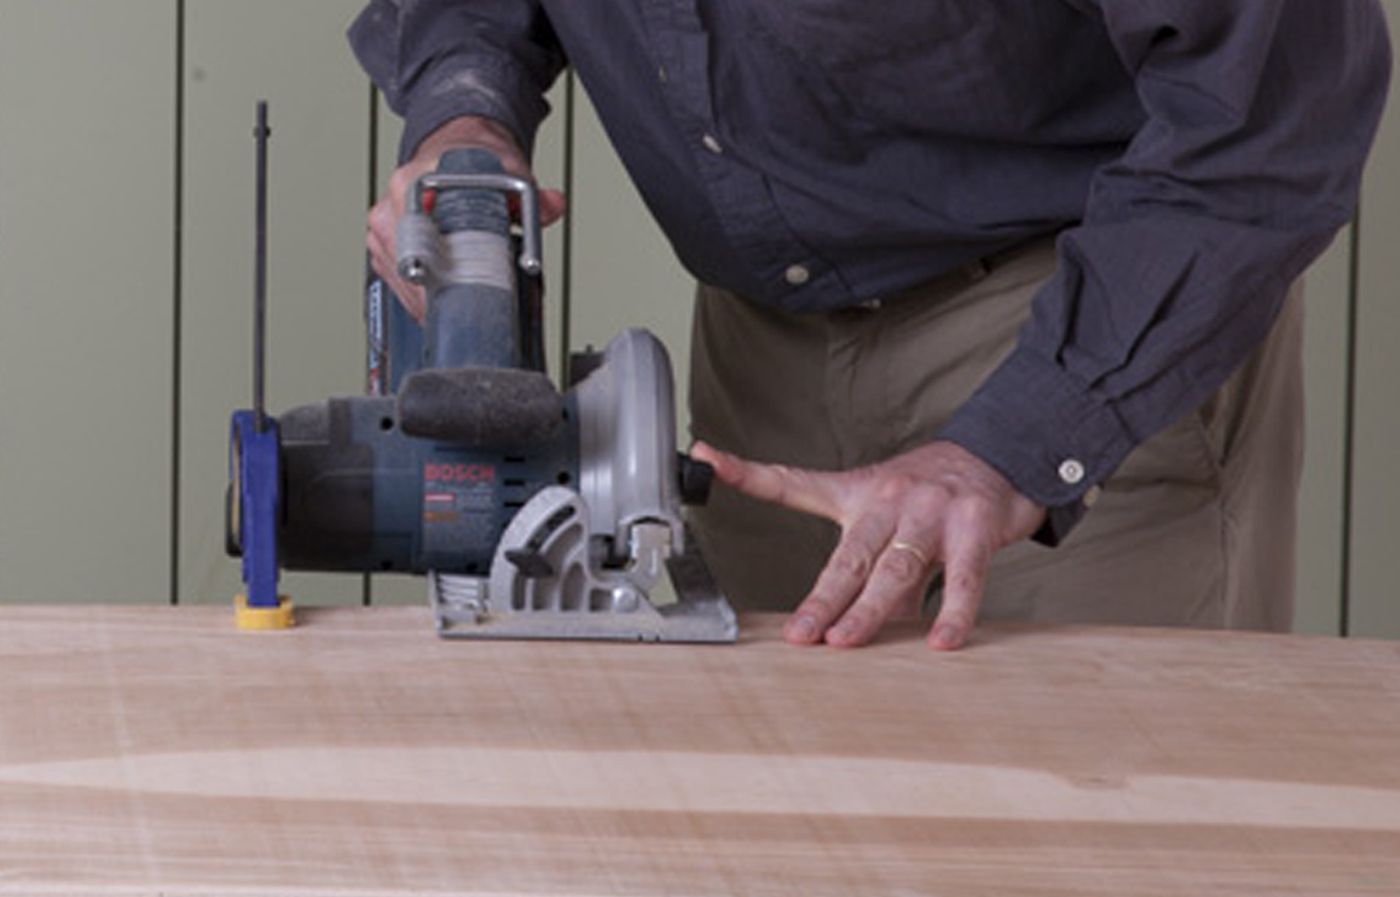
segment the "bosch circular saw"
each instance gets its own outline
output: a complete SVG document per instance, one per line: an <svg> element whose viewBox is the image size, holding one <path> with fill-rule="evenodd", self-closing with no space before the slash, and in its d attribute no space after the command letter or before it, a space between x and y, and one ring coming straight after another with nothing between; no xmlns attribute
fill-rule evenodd
<svg viewBox="0 0 1400 897"><path fill-rule="evenodd" d="M711 471L676 451L672 376L665 348L646 330L625 330L601 352L573 357L569 390L561 393L544 373L538 209L533 184L505 174L495 156L481 149L444 154L438 171L419 180L397 234L400 272L426 290L426 316L421 329L380 286L373 300L385 303L382 316L371 312L371 383L383 382L385 394L331 399L270 418L258 408L234 413L231 427L228 532L230 553L242 556L246 614L280 611L278 569L424 574L439 633L445 636L727 642L737 638L736 616L716 588L683 522L682 503L705 500ZM512 229L511 204L518 199L521 227Z"/></svg>

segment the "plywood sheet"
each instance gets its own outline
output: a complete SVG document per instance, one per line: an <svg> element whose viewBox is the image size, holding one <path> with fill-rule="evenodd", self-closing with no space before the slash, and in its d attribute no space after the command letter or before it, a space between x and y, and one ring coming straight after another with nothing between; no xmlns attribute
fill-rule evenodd
<svg viewBox="0 0 1400 897"><path fill-rule="evenodd" d="M931 654L911 627L864 651L796 649L776 641L777 618L746 618L743 643L730 647L439 642L424 611L409 608L321 609L291 633L241 634L215 608L6 609L0 632L0 894L326 895L415 894L730 895L958 894L963 895L1396 895L1400 882L1400 645L1315 638L1079 628L991 628L960 654Z"/></svg>

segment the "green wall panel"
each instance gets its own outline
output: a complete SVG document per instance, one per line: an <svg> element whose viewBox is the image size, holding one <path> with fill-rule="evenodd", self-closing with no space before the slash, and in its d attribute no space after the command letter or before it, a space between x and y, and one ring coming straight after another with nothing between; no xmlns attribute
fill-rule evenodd
<svg viewBox="0 0 1400 897"><path fill-rule="evenodd" d="M1351 252L1351 232L1349 227L1337 236L1327 253L1312 266L1305 278L1305 322L1304 335L1306 414L1305 467L1299 498L1295 631L1314 634L1338 635L1341 623L1340 589L1342 580L1343 469L1345 454L1346 351Z"/></svg>
<svg viewBox="0 0 1400 897"><path fill-rule="evenodd" d="M1396 250L1400 227L1400 91L1394 90L1367 170L1362 203L1359 262L1356 419L1353 439L1354 477L1349 614L1351 635L1400 638L1400 477L1396 476L1397 459L1400 455L1400 402L1397 398L1400 365L1400 254ZM1393 45L1400 46L1400 0L1385 0Z"/></svg>
<svg viewBox="0 0 1400 897"><path fill-rule="evenodd" d="M0 601L152 602L169 595L173 197L175 26L171 3L160 0L64 0L2 0L0 12L0 385Z"/></svg>

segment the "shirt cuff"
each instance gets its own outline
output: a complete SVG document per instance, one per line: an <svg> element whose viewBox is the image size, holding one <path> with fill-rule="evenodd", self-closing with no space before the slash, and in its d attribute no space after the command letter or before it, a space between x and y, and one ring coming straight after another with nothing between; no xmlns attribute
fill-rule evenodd
<svg viewBox="0 0 1400 897"><path fill-rule="evenodd" d="M1006 477L1019 492L1048 509L1045 523L1033 538L1047 545L1058 544L1084 515L1088 503L1098 494L1097 486L1110 475L1137 443L1112 407L1092 395L1087 387L1056 365L1021 345L994 371L937 436L966 448Z"/></svg>
<svg viewBox="0 0 1400 897"><path fill-rule="evenodd" d="M531 159L537 130L551 107L533 83L508 66L465 61L458 57L440 61L419 77L420 85L410 98L404 113L404 127L400 144L400 162L410 158L424 139L448 121L462 116L477 116L494 120L507 128L516 139L527 159Z"/></svg>

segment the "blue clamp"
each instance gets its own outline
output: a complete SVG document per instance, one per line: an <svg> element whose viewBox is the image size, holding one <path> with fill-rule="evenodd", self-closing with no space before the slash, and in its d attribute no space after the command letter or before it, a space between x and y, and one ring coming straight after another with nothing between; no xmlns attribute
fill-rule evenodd
<svg viewBox="0 0 1400 897"><path fill-rule="evenodd" d="M242 556L242 576L246 591L244 601L250 610L279 610L284 603L278 594L278 514L280 503L280 439L276 421L270 417L264 417L262 431L258 430L256 412L240 409L233 414L230 437L229 475L237 485L237 530Z"/></svg>

